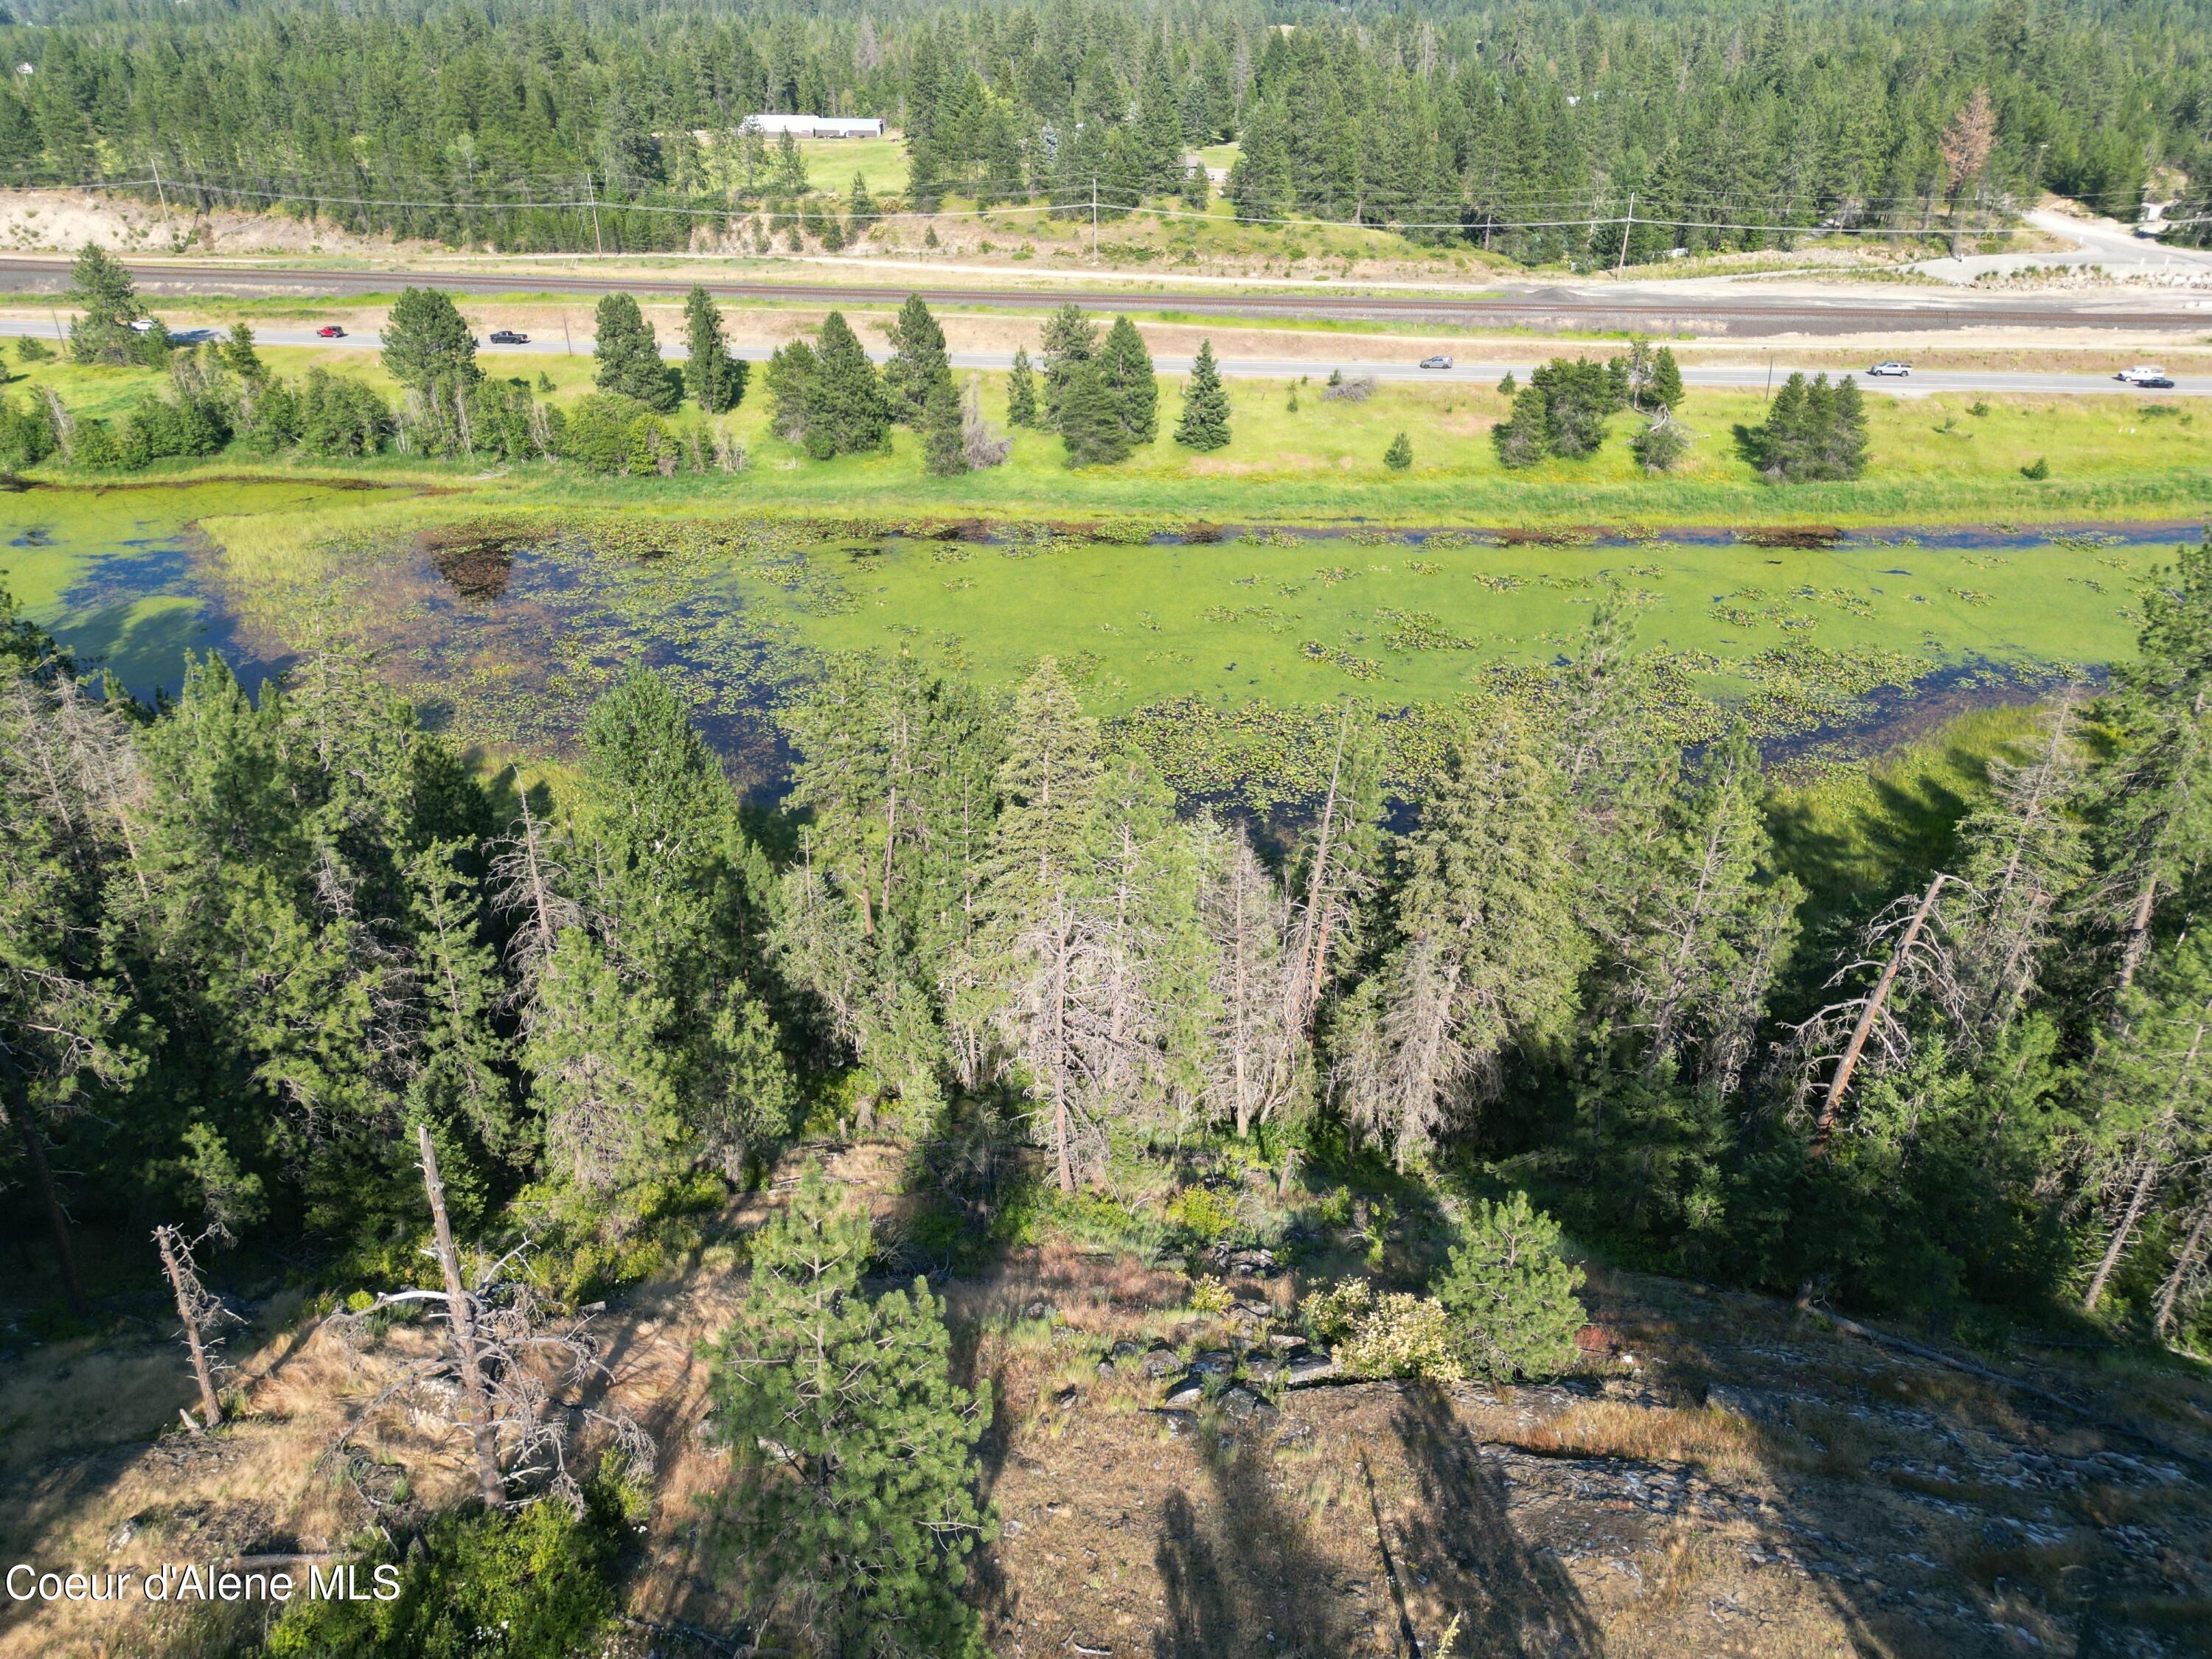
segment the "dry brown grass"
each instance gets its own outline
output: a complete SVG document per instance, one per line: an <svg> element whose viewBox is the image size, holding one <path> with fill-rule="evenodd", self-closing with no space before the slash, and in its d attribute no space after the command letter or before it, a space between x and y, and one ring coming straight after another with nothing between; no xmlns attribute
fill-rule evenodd
<svg viewBox="0 0 2212 1659"><path fill-rule="evenodd" d="M1648 1408L1613 1401L1594 1401L1577 1405L1520 1433L1516 1442L1534 1451L1692 1464L1716 1477L1736 1481L1757 1479L1768 1460L1765 1442L1756 1427L1725 1413L1707 1409Z"/></svg>

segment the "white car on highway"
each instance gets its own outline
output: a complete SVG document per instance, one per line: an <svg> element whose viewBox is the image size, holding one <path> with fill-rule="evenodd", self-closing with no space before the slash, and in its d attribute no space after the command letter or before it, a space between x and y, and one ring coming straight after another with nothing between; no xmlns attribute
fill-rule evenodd
<svg viewBox="0 0 2212 1659"><path fill-rule="evenodd" d="M1895 361L1886 361L1871 366L1866 373L1871 377L1882 376L1907 377L1912 373L1911 365Z"/></svg>
<svg viewBox="0 0 2212 1659"><path fill-rule="evenodd" d="M2114 377L2118 380L2130 384L2143 384L2152 382L2169 382L2163 368L2156 365L2139 364L2118 371Z"/></svg>

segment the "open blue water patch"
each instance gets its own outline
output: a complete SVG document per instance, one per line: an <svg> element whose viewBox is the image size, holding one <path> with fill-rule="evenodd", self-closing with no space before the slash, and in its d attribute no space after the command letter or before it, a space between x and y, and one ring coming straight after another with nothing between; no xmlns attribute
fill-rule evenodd
<svg viewBox="0 0 2212 1659"><path fill-rule="evenodd" d="M219 652L249 692L286 670L296 659L289 653L264 657L248 644L240 622L216 584L208 580L184 533L125 539L115 550L94 558L61 595L63 611L48 626L88 670L110 669L133 696L146 700L181 689L188 654Z"/></svg>

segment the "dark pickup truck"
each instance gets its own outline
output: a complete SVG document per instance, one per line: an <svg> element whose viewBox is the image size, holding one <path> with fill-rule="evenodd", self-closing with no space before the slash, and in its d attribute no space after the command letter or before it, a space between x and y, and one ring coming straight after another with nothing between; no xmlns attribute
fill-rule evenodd
<svg viewBox="0 0 2212 1659"><path fill-rule="evenodd" d="M527 334L510 330L501 329L493 331L489 337L489 343L495 345L519 345L530 343Z"/></svg>

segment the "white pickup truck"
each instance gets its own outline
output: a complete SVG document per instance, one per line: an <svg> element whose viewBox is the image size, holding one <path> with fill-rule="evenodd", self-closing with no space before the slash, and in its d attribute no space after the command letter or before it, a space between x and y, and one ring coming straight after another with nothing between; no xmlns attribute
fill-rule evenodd
<svg viewBox="0 0 2212 1659"><path fill-rule="evenodd" d="M2130 384L2140 384L2153 381L2165 381L2168 378L2162 368L2154 365L2139 364L2118 371L2114 377L2118 380Z"/></svg>

